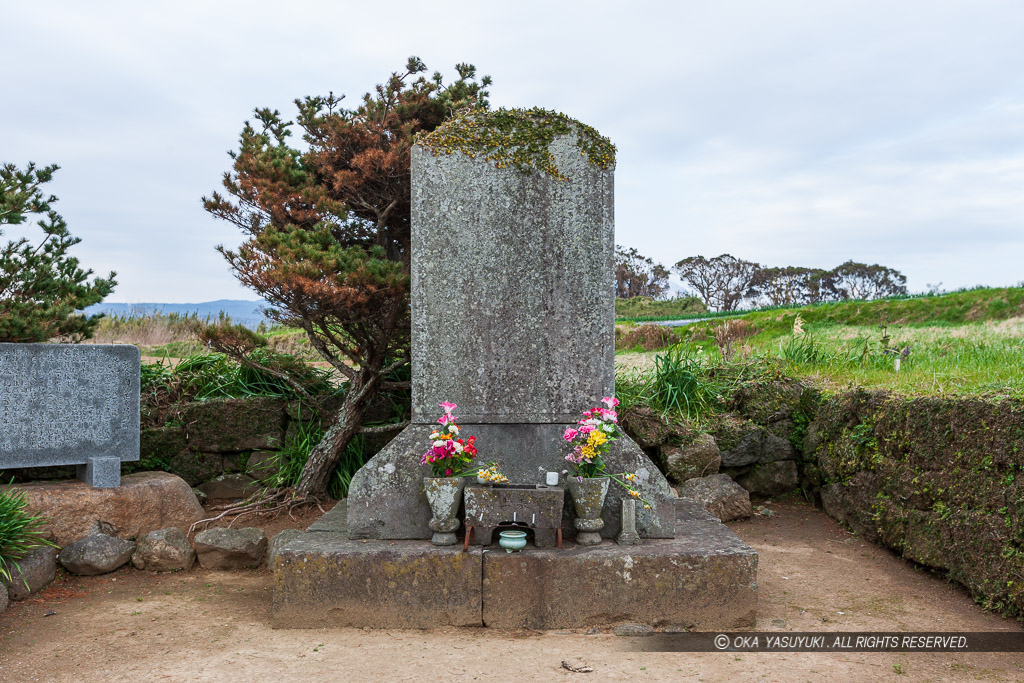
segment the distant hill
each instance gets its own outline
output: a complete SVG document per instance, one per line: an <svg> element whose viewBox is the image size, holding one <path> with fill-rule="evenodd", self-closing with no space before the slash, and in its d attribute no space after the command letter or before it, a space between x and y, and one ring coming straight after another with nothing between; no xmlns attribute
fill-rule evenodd
<svg viewBox="0 0 1024 683"><path fill-rule="evenodd" d="M90 315L100 313L130 317L142 317L158 311L165 314L174 313L182 315L196 314L200 319L208 318L214 321L223 311L233 322L255 329L264 319L261 310L268 305L262 300L253 301L239 300L218 300L209 302L192 303L101 303L86 308L85 313Z"/></svg>

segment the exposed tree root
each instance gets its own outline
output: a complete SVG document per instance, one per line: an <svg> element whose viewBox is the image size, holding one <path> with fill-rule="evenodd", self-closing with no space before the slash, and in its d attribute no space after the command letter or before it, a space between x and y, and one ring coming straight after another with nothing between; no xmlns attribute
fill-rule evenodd
<svg viewBox="0 0 1024 683"><path fill-rule="evenodd" d="M232 518L226 527L230 528L236 522L249 515L268 515L274 518L286 512L294 520L293 510L307 506L316 505L322 513L326 512L322 506L319 498L314 496L297 496L291 486L281 488L265 489L238 503L214 507L210 509L221 511L216 516L200 520L192 524L189 529L189 536L201 528L205 530L212 523L227 518Z"/></svg>

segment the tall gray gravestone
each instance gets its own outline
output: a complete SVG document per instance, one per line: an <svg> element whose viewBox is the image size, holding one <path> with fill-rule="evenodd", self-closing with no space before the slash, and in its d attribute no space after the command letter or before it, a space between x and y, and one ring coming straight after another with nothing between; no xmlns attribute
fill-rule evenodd
<svg viewBox="0 0 1024 683"><path fill-rule="evenodd" d="M355 538L428 538L430 514L421 479L430 472L419 464L443 401L455 402L463 436L476 435L480 462L496 460L513 484L544 484L545 472L565 470L568 448L561 435L583 412L614 392L614 147L593 129L550 111L478 112L449 121L412 148L412 423L353 477L348 500L349 534ZM613 444L606 461L609 472L637 472L644 496L654 504L651 510L638 510L637 529L645 537L673 537L674 511L667 481L637 445L623 434ZM612 484L604 509L604 537L614 537L619 530L622 489Z"/></svg>
<svg viewBox="0 0 1024 683"><path fill-rule="evenodd" d="M140 356L138 347L123 345L24 344L0 343L0 470L44 466L77 465L79 478L91 486L114 487L119 485L121 461L139 461L140 417Z"/></svg>

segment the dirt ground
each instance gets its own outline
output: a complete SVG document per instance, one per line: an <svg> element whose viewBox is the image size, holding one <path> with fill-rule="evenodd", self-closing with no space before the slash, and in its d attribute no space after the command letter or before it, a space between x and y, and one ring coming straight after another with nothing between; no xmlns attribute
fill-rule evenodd
<svg viewBox="0 0 1024 683"><path fill-rule="evenodd" d="M853 653L770 654L624 652L624 640L609 633L502 631L487 629L439 629L435 631L313 630L274 630L269 627L271 576L267 570L235 573L195 569L183 574L149 575L128 567L101 577L62 576L38 597L12 605L0 618L0 681L300 680L580 680L769 681L967 680L1024 681L1024 653L933 654ZM980 610L965 592L852 535L807 503L787 500L766 506L779 514L730 524L736 533L758 551L760 600L757 630L768 631L947 631L1013 631L1024 637L1023 624ZM279 519L267 528L305 527L317 512L298 520ZM592 666L594 673L571 673L561 667L561 661Z"/></svg>

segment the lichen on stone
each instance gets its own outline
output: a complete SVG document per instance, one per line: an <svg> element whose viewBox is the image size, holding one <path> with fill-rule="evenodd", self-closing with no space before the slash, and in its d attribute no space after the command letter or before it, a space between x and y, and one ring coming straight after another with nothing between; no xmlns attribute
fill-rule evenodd
<svg viewBox="0 0 1024 683"><path fill-rule="evenodd" d="M615 161L615 146L595 129L560 113L540 108L524 109L500 109L492 111L477 108L464 111L446 122L430 133L420 135L415 142L438 156L460 152L472 158L480 156L500 168L512 167L528 174L535 170L562 181L569 180L557 167L550 146L557 136L574 134L580 154L590 163L602 169L613 168Z"/></svg>

